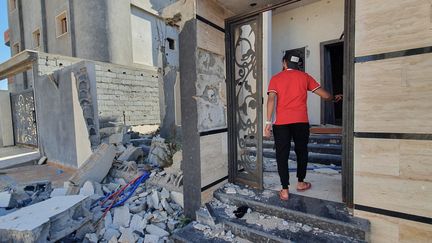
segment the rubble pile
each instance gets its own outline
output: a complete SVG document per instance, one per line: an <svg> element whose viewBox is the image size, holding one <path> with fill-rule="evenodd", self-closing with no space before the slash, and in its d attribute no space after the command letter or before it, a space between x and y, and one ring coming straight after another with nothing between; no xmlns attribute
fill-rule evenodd
<svg viewBox="0 0 432 243"><path fill-rule="evenodd" d="M11 212L22 213L26 206L33 204L38 207L37 203L49 199L45 202L56 198L65 200L69 197L80 196L89 201L81 211L89 210L88 220L77 220L73 217L60 225L56 225L57 232L63 232L64 235L55 234L55 240L81 242L119 242L123 243L136 242L154 243L163 242L171 242L170 235L190 222L183 215L183 175L181 171L181 151L176 151L174 146L158 136L144 136L122 129L121 134L112 134L103 141L107 142L101 144L68 181L64 183L64 188L51 189L49 182L43 189L37 184L31 188L27 187L28 197L22 198L14 197L13 189L0 193L0 206L9 210L4 212L5 216L0 218L0 226L3 218L9 216ZM14 240L20 229L0 229L3 237ZM46 230L43 236L48 243L54 231ZM57 217L54 213L48 223ZM75 229L71 232L61 228Z"/></svg>

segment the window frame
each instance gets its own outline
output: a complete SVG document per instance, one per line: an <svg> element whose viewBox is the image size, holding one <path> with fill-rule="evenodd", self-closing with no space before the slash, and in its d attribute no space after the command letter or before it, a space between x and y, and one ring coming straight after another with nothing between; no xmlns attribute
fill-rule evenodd
<svg viewBox="0 0 432 243"><path fill-rule="evenodd" d="M56 32L56 38L60 38L63 36L68 34L69 32L69 24L67 12L66 9L59 14L55 16ZM64 20L66 21L66 25L64 27L63 23L63 19ZM65 32L63 32L63 27L67 28L66 29Z"/></svg>
<svg viewBox="0 0 432 243"><path fill-rule="evenodd" d="M39 49L41 45L41 33L40 28L36 28L32 33L32 43L33 41L32 45L34 49ZM36 34L38 34L37 39L35 38L36 36ZM38 42L36 43L36 40ZM37 44L38 44L39 45L35 45Z"/></svg>

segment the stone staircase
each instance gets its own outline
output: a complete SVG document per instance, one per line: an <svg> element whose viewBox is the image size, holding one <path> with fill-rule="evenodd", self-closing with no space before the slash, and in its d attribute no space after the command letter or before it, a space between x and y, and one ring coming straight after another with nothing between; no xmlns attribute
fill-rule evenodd
<svg viewBox="0 0 432 243"><path fill-rule="evenodd" d="M288 201L281 201L275 191L259 191L241 188L234 194L227 194L223 188L216 191L214 195L217 200L206 205L211 219L204 220L203 224L213 221L227 231L232 232L236 237L234 242L297 242L320 243L327 242L331 243L346 242L369 242L370 225L369 221L350 215L344 204L292 194ZM172 237L177 242L229 242L218 236L209 237L191 224L178 232ZM232 211L240 206L247 206L252 210L241 218L234 217ZM245 191L248 193L240 193Z"/></svg>
<svg viewBox="0 0 432 243"><path fill-rule="evenodd" d="M314 163L326 165L332 165L341 166L342 156L342 136L339 134L311 134L308 146L309 154L309 162ZM264 159L276 159L276 152L274 148L274 143L273 139L263 140L263 155ZM296 155L294 151L295 147L293 142L291 148L290 156L290 160L296 160ZM252 151L256 152L252 146L251 147Z"/></svg>

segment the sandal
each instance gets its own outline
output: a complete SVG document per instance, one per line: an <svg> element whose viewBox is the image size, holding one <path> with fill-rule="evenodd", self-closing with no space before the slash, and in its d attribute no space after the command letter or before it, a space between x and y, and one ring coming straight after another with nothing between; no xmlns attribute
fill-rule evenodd
<svg viewBox="0 0 432 243"><path fill-rule="evenodd" d="M297 186L297 191L302 192L307 190L311 188L312 186L310 182L304 182L306 185L306 187L302 188L298 188Z"/></svg>
<svg viewBox="0 0 432 243"><path fill-rule="evenodd" d="M279 196L280 200L285 201L287 201L289 198L289 194L288 189L287 189L283 189L279 191ZM287 195L286 196L282 196L284 195L282 194L284 190L288 191L287 192Z"/></svg>

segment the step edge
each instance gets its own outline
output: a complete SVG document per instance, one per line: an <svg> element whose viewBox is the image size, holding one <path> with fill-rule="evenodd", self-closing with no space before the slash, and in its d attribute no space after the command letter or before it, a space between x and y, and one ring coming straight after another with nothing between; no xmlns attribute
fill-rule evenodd
<svg viewBox="0 0 432 243"><path fill-rule="evenodd" d="M356 230L360 230L366 234L370 232L370 223L368 223L367 229L363 229L360 225L351 224L344 222L315 215L305 213L290 209L286 208L283 208L268 204L264 204L264 203L246 198L242 196L238 196L240 197L259 206L264 207L270 207L275 210L301 216L303 217L317 219L324 221L328 223L332 223ZM228 199L232 199L227 194L220 192L216 191L214 196L220 200L219 196L221 195L225 195ZM361 218L355 217L353 215L353 218L362 220ZM234 200L229 200L232 201Z"/></svg>
<svg viewBox="0 0 432 243"><path fill-rule="evenodd" d="M235 228L242 228L242 230L244 230L248 232L253 232L253 233L258 235L263 236L272 240L282 242L293 242L284 238L283 237L283 236L270 233L264 230L259 230L252 227L247 227L250 226L256 226L245 222L246 225L241 224L233 221L230 218L222 216L218 216L218 220L225 226L226 224L233 225L232 227ZM332 232L335 236L340 236L344 238L345 240L349 240L353 239L362 242L367 242L363 239L357 239L356 237L352 237L338 233L337 233L322 229L319 229L326 233L326 236L329 237ZM298 234L295 232L293 232L289 234ZM313 234L314 233L304 232L309 234ZM293 222L295 221L290 221ZM281 231L283 230L278 230Z"/></svg>

